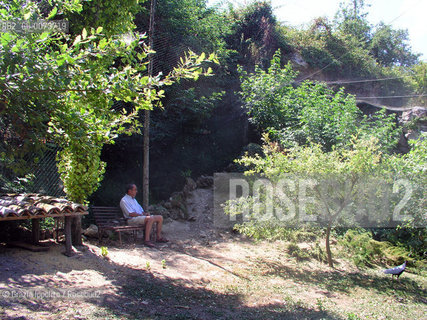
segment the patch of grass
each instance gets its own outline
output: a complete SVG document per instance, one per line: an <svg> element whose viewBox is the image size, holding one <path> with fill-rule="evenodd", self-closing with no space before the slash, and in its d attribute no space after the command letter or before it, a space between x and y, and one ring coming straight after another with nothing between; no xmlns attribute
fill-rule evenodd
<svg viewBox="0 0 427 320"><path fill-rule="evenodd" d="M357 314L350 312L352 313L348 313L347 316L347 320L361 320L361 319Z"/></svg>
<svg viewBox="0 0 427 320"><path fill-rule="evenodd" d="M289 256L293 257L297 259L297 261L307 261L313 259L314 259L321 262L327 262L327 258L326 253L317 242L313 245L315 246L310 246L306 248L301 248L297 243L293 242L292 242L287 245L287 251L289 255Z"/></svg>
<svg viewBox="0 0 427 320"><path fill-rule="evenodd" d="M318 298L316 300L316 304L318 308L320 311L324 311L325 310L325 306L324 299Z"/></svg>
<svg viewBox="0 0 427 320"><path fill-rule="evenodd" d="M289 239L292 229L279 227L275 224L267 222L263 224L261 224L251 221L234 226L234 229L243 234L255 240L282 240Z"/></svg>
<svg viewBox="0 0 427 320"><path fill-rule="evenodd" d="M310 229L298 229L291 232L289 234L289 238L291 241L300 242L314 242L318 239L322 232L320 230Z"/></svg>
<svg viewBox="0 0 427 320"><path fill-rule="evenodd" d="M383 295L390 296L397 295L406 299L410 300L414 303L423 302L422 297L427 294L425 280L418 281L423 278L411 275L411 277L400 277L399 281L394 281L389 277L385 276L382 272L370 270L354 272L333 270L326 266L313 269L305 267L303 263L296 266L292 266L289 261L276 259L259 259L255 259L250 271L258 277L252 276L250 280L258 280L258 285L268 278L280 279L283 281L290 281L303 285L322 289L328 292L333 292L343 294L350 294L356 289L361 289L369 291L376 295ZM256 281L252 285L257 285Z"/></svg>
<svg viewBox="0 0 427 320"><path fill-rule="evenodd" d="M309 227L299 228L291 228L280 226L274 223L267 221L262 224L253 221L249 221L241 224L235 225L235 230L255 240L285 240L295 242L303 242L308 241L313 242L322 236L323 232L321 229Z"/></svg>

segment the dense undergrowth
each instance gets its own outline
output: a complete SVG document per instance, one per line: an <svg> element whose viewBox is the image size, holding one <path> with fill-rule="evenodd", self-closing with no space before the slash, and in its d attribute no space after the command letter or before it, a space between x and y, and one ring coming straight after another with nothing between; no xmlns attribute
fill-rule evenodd
<svg viewBox="0 0 427 320"><path fill-rule="evenodd" d="M407 261L409 270L414 273L426 275L427 267L425 252L420 251L426 246L424 241L419 249L407 245L407 242L399 238L395 229L370 229L356 228L346 229L342 228L334 231L332 242L338 244L335 252L336 258L349 260L356 266L362 268L370 267L368 268L395 266ZM296 228L278 227L278 225L266 223L262 224L250 222L246 222L235 226L235 230L257 241L266 240L270 241L281 240L287 242L287 251L290 256L294 257L299 261L305 261L313 259L323 262L327 262L326 254L323 242L325 230L321 228L310 227L300 228ZM421 230L418 230L416 237L421 239L423 236ZM381 233L381 242L374 239ZM407 232L401 234L407 235Z"/></svg>

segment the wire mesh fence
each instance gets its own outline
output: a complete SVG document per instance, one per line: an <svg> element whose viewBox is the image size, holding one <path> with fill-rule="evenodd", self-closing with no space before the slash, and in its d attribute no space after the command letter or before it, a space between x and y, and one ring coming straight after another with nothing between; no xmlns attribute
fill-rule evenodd
<svg viewBox="0 0 427 320"><path fill-rule="evenodd" d="M34 180L32 182L30 191L37 193L46 194L53 196L60 197L65 195L62 182L59 175L56 163L56 156L60 149L60 148L54 145L52 145L47 147L42 156L39 162L34 164L31 170L34 176Z"/></svg>
<svg viewBox="0 0 427 320"><path fill-rule="evenodd" d="M38 193L51 196L60 197L65 195L63 185L60 178L57 167L56 156L60 148L52 143L44 146L42 151L33 152L29 152L21 158L11 158L5 159L4 157L0 158L0 193Z"/></svg>

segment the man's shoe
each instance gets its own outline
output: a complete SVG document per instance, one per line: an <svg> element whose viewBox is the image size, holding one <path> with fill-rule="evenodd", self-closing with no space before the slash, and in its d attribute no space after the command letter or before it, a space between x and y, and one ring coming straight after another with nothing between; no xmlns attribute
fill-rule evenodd
<svg viewBox="0 0 427 320"><path fill-rule="evenodd" d="M151 247L155 247L155 245L150 241L144 241L144 244L147 246L153 248Z"/></svg>
<svg viewBox="0 0 427 320"><path fill-rule="evenodd" d="M157 239L156 242L162 243L166 243L170 241L168 240L167 239L162 237L162 238Z"/></svg>

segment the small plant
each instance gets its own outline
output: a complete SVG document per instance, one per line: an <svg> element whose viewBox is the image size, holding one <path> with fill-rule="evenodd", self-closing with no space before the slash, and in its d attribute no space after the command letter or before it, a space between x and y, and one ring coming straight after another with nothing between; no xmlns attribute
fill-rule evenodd
<svg viewBox="0 0 427 320"><path fill-rule="evenodd" d="M185 170L181 171L181 173L182 177L186 178L190 178L192 174L192 170L190 169Z"/></svg>
<svg viewBox="0 0 427 320"><path fill-rule="evenodd" d="M325 309L324 302L323 304L323 299L319 298L317 298L316 304L318 308L320 311L324 311Z"/></svg>
<svg viewBox="0 0 427 320"><path fill-rule="evenodd" d="M347 316L347 320L360 320L361 318L354 313L348 313Z"/></svg>
<svg viewBox="0 0 427 320"><path fill-rule="evenodd" d="M164 258L161 262L163 270L164 269L168 268L167 267L166 265L166 261Z"/></svg>
<svg viewBox="0 0 427 320"><path fill-rule="evenodd" d="M151 271L151 266L149 261L146 261L146 269L149 271Z"/></svg>
<svg viewBox="0 0 427 320"><path fill-rule="evenodd" d="M319 243L316 243L314 248L312 249L310 253L311 257L312 257L317 260L321 262L327 262L327 256L325 251L320 247Z"/></svg>
<svg viewBox="0 0 427 320"><path fill-rule="evenodd" d="M108 251L107 247L103 246L99 249L101 250L101 254L104 258L108 256Z"/></svg>
<svg viewBox="0 0 427 320"><path fill-rule="evenodd" d="M289 228L281 227L277 227L277 225L272 223L266 222L262 225L257 223L254 221L248 221L241 223L234 226L235 230L243 234L256 240L260 240L264 239L271 240L283 240L290 239L293 231ZM227 206L224 210L228 210Z"/></svg>
<svg viewBox="0 0 427 320"><path fill-rule="evenodd" d="M44 219L40 219L40 229L43 230L53 230L55 225L55 223L54 218L50 217L48 217Z"/></svg>

